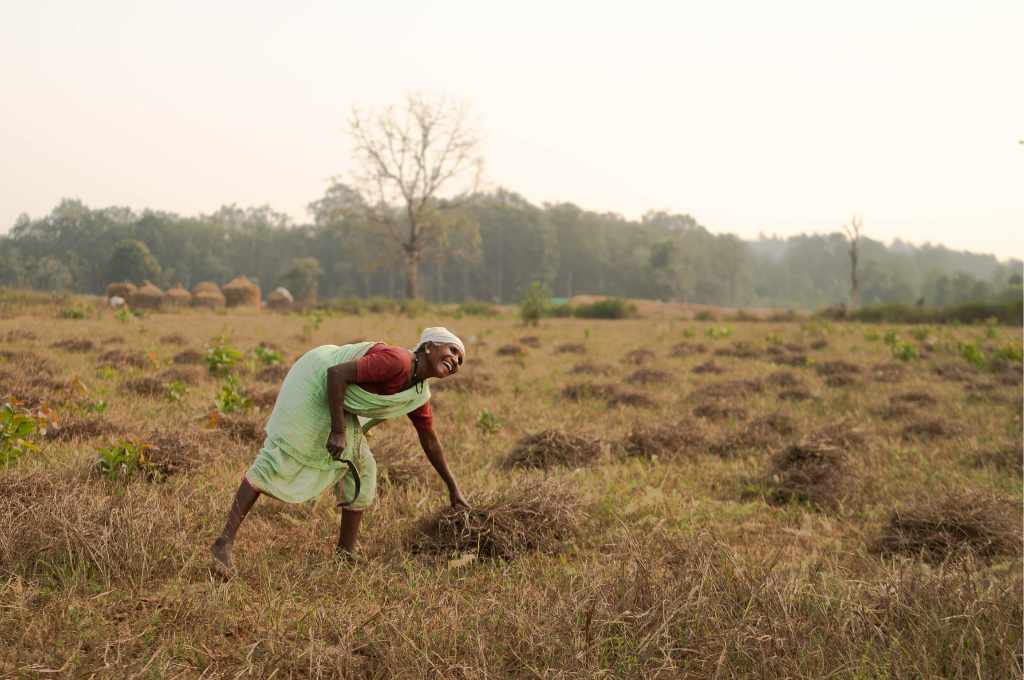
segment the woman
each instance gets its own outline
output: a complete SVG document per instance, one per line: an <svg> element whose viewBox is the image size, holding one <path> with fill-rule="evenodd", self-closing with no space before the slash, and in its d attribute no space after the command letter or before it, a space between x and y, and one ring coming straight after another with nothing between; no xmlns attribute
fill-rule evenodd
<svg viewBox="0 0 1024 680"><path fill-rule="evenodd" d="M343 511L337 549L342 555L353 556L363 512L372 503L376 486L376 465L364 435L373 426L386 419L408 415L417 430L424 453L447 486L452 506L468 507L449 468L433 428L427 378L445 378L457 372L466 357L463 341L443 327L425 328L414 351L375 342L362 342L341 346L325 345L306 352L288 371L265 429L267 436L260 452L240 484L223 530L211 548L215 568L222 573L232 572L231 549L239 526L261 492L286 502L299 503L316 497L333 484Z"/></svg>

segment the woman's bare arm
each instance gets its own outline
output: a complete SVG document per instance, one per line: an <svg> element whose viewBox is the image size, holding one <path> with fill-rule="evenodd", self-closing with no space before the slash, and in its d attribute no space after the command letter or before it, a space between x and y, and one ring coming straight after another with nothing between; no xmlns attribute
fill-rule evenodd
<svg viewBox="0 0 1024 680"><path fill-rule="evenodd" d="M418 431L420 444L429 461L446 485L449 493L451 505L455 507L469 507L468 503L463 498L456 482L448 467L445 455L436 434L432 431Z"/></svg>
<svg viewBox="0 0 1024 680"><path fill-rule="evenodd" d="M326 443L326 448L336 460L344 450L346 434L344 403L344 396L348 385L355 382L357 373L355 360L330 367L327 372L326 387L327 398L332 426L330 435Z"/></svg>

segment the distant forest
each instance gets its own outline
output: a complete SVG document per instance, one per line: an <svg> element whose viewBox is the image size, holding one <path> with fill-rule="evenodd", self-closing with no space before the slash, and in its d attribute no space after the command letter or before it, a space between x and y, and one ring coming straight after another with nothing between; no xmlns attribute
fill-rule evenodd
<svg viewBox="0 0 1024 680"><path fill-rule="evenodd" d="M474 196L458 206L438 204L431 242L419 267L421 295L434 302L457 302L472 299L505 303L516 302L533 280L545 283L556 297L596 294L732 306L814 308L846 302L850 289L848 242L841 232L746 241L730 234L714 234L689 215L650 211L637 221L616 214L591 212L570 203L535 205L514 192L499 190ZM268 294L300 263L319 262L319 297L401 297L406 271L397 235L368 218L361 195L346 185L336 182L310 208L311 222L299 225L268 207L246 208L226 206L211 215L187 216L152 210L138 212L122 207L91 209L78 200L64 200L43 218L21 217L0 241L0 285L56 291L65 290L99 294L122 269L111 255L126 241L141 241L153 257L147 274L161 287L209 280L222 284L238 275L247 275ZM940 245L914 246L897 240L890 245L864 237L860 244L861 303L868 304L893 302L934 306L1019 297L1022 261L999 262L995 256L953 251Z"/></svg>

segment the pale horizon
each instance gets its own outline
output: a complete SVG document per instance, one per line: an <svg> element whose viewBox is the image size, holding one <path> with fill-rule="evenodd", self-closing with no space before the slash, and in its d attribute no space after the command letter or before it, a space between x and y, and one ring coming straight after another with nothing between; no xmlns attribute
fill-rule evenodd
<svg viewBox="0 0 1024 680"><path fill-rule="evenodd" d="M398 103L408 91L438 92L468 103L481 126L488 188L503 186L536 203L566 202L635 219L650 209L687 213L713 231L748 237L833 232L858 213L870 238L1023 258L1024 209L1024 89L1018 88L1024 3L800 3L634 4L627 13L616 5L524 3L508 10L461 2L392 4L385 7L338 7L326 2L281 6L260 3L178 4L143 8L127 2L71 3L41 2L2 10L0 55L9 66L0 76L5 105L0 113L0 233L24 213L41 218L64 197L78 197L92 208L120 205L193 215L212 212L224 204L269 205L300 223L310 220L305 206L322 195L331 177L352 173L345 122L352 107Z"/></svg>

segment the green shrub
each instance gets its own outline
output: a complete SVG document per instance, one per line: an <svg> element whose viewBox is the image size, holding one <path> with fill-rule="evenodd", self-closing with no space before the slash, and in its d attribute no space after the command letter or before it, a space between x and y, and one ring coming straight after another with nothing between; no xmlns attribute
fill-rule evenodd
<svg viewBox="0 0 1024 680"><path fill-rule="evenodd" d="M962 358L969 363L980 369L986 368L988 364L988 360L983 351L973 342L961 342L958 347L959 353Z"/></svg>
<svg viewBox="0 0 1024 680"><path fill-rule="evenodd" d="M993 351L993 356L998 359L1011 362L1022 362L1024 359L1024 354L1021 347L1013 344L1008 344Z"/></svg>
<svg viewBox="0 0 1024 680"><path fill-rule="evenodd" d="M545 306L543 315L547 317L558 318L570 318L575 316L576 307L568 303L558 303L556 304L549 304Z"/></svg>
<svg viewBox="0 0 1024 680"><path fill-rule="evenodd" d="M498 417L487 409L483 409L480 413L476 422L477 429L484 435L492 435L496 433L502 428L502 424Z"/></svg>
<svg viewBox="0 0 1024 680"><path fill-rule="evenodd" d="M257 346L253 351L255 358L264 365L268 366L280 364L283 359L282 353L280 351L262 346Z"/></svg>
<svg viewBox="0 0 1024 680"><path fill-rule="evenodd" d="M964 323L968 324L988 322L991 318L1000 324L1021 326L1024 322L1024 301L1016 300L1011 302L997 303L969 303L946 307L921 307L897 304L885 304L864 306L848 314L845 318L849 320L874 323L945 324ZM819 316L828 316L823 312L818 312Z"/></svg>
<svg viewBox="0 0 1024 680"><path fill-rule="evenodd" d="M399 312L403 315L410 318L415 318L424 314L430 310L430 305L427 301L420 298L404 299L399 303Z"/></svg>
<svg viewBox="0 0 1024 680"><path fill-rule="evenodd" d="M73 320L79 320L87 318L88 311L86 308L80 305L74 305L74 306L62 308L58 313L58 318Z"/></svg>
<svg viewBox="0 0 1024 680"><path fill-rule="evenodd" d="M352 297L344 297L319 302L316 306L316 309L331 312L356 316L360 316L366 312L364 301L358 298Z"/></svg>
<svg viewBox="0 0 1024 680"><path fill-rule="evenodd" d="M903 361L908 361L920 358L920 354L916 346L910 343L903 341L898 341L890 347L893 358Z"/></svg>
<svg viewBox="0 0 1024 680"><path fill-rule="evenodd" d="M227 344L224 337L219 337L214 340L215 344L207 350L207 354L205 358L210 375L225 375L237 364L243 359L243 354L237 349Z"/></svg>
<svg viewBox="0 0 1024 680"><path fill-rule="evenodd" d="M872 342L876 342L880 340L881 336L877 330L870 330L865 333L864 337L866 341Z"/></svg>
<svg viewBox="0 0 1024 680"><path fill-rule="evenodd" d="M37 445L33 439L45 430L45 421L28 410L6 402L0 408L0 465L6 465L26 454L37 450Z"/></svg>
<svg viewBox="0 0 1024 680"><path fill-rule="evenodd" d="M140 473L150 479L157 480L161 479L163 475L159 468L148 461L146 455L147 445L131 439L125 439L98 450L99 457L96 464L98 470L111 481L128 478Z"/></svg>
<svg viewBox="0 0 1024 680"><path fill-rule="evenodd" d="M235 375L229 375L215 397L215 404L219 413L227 414L246 410L252 406L252 401Z"/></svg>
<svg viewBox="0 0 1024 680"><path fill-rule="evenodd" d="M705 336L711 339L730 337L733 332L732 328L728 326L712 326L705 330Z"/></svg>
<svg viewBox="0 0 1024 680"><path fill-rule="evenodd" d="M166 387L166 397L169 401L178 402L184 397L188 390L187 384L181 381L175 380L169 383Z"/></svg>
<svg viewBox="0 0 1024 680"><path fill-rule="evenodd" d="M538 282L533 282L526 291L520 303L520 315L524 324L537 325L544 314L549 302L551 296L551 292L545 284Z"/></svg>
<svg viewBox="0 0 1024 680"><path fill-rule="evenodd" d="M389 298L378 296L373 296L366 299L365 304L366 310L373 314L392 313L397 313L399 310L399 303Z"/></svg>
<svg viewBox="0 0 1024 680"><path fill-rule="evenodd" d="M702 310L697 312L694 316L694 320L699 321L716 321L718 317L714 313L708 310Z"/></svg>
<svg viewBox="0 0 1024 680"><path fill-rule="evenodd" d="M573 314L578 318L597 319L624 319L636 314L636 306L620 298L608 298L588 304L577 305Z"/></svg>

